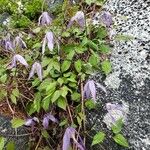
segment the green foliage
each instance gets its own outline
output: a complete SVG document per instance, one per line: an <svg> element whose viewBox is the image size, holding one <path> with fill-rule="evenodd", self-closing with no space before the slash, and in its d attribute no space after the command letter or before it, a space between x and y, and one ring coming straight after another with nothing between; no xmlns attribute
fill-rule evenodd
<svg viewBox="0 0 150 150"><path fill-rule="evenodd" d="M15 143L12 141L11 141L7 143L6 150L15 150Z"/></svg>
<svg viewBox="0 0 150 150"><path fill-rule="evenodd" d="M94 137L92 142L92 146L103 142L105 138L105 133L101 132L98 132Z"/></svg>
<svg viewBox="0 0 150 150"><path fill-rule="evenodd" d="M15 118L11 120L12 128L17 128L22 126L23 124L24 126L25 121L21 119L17 118Z"/></svg>
<svg viewBox="0 0 150 150"><path fill-rule="evenodd" d="M107 76L112 70L112 69L110 61L106 60L101 63L103 73L104 72Z"/></svg>
<svg viewBox="0 0 150 150"><path fill-rule="evenodd" d="M4 137L0 137L0 150L3 150L5 143L5 138Z"/></svg>
<svg viewBox="0 0 150 150"><path fill-rule="evenodd" d="M117 134L117 133L121 132L123 124L123 123L122 119L117 120L116 122L112 127L112 129L113 133Z"/></svg>
<svg viewBox="0 0 150 150"><path fill-rule="evenodd" d="M129 147L129 145L126 139L125 138L122 134L116 134L113 138L116 143L120 145L125 147Z"/></svg>

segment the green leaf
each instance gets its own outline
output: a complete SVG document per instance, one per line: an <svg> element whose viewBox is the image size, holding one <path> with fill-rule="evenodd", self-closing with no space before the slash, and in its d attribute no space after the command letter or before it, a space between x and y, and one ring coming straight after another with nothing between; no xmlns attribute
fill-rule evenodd
<svg viewBox="0 0 150 150"><path fill-rule="evenodd" d="M33 49L40 48L42 46L41 43L37 43L33 45L32 48Z"/></svg>
<svg viewBox="0 0 150 150"><path fill-rule="evenodd" d="M90 40L89 39L87 43L90 48L94 50L98 50L98 48L97 44Z"/></svg>
<svg viewBox="0 0 150 150"><path fill-rule="evenodd" d="M15 118L11 120L12 128L17 128L22 126L23 124L24 126L25 121L21 119L17 118Z"/></svg>
<svg viewBox="0 0 150 150"><path fill-rule="evenodd" d="M74 63L75 68L78 73L80 73L82 68L82 61L80 59L78 60Z"/></svg>
<svg viewBox="0 0 150 150"><path fill-rule="evenodd" d="M94 137L92 142L92 146L97 144L102 143L105 137L105 133L101 132L98 132Z"/></svg>
<svg viewBox="0 0 150 150"><path fill-rule="evenodd" d="M99 48L102 53L109 53L110 52L110 48L109 45L103 44L101 44Z"/></svg>
<svg viewBox="0 0 150 150"><path fill-rule="evenodd" d="M5 143L5 138L4 137L0 137L0 150L3 150Z"/></svg>
<svg viewBox="0 0 150 150"><path fill-rule="evenodd" d="M90 110L96 108L96 103L92 100L88 100L85 102L85 106Z"/></svg>
<svg viewBox="0 0 150 150"><path fill-rule="evenodd" d="M122 134L118 134L113 137L113 138L116 143L120 145L125 147L129 147L129 145L127 140Z"/></svg>
<svg viewBox="0 0 150 150"><path fill-rule="evenodd" d="M63 86L60 91L61 92L61 96L65 98L68 93L69 89L67 86Z"/></svg>
<svg viewBox="0 0 150 150"><path fill-rule="evenodd" d="M76 92L75 92L71 95L71 99L78 102L80 101L81 94L80 94Z"/></svg>
<svg viewBox="0 0 150 150"><path fill-rule="evenodd" d="M14 141L10 141L7 145L7 148L5 149L10 150L15 150L15 145Z"/></svg>
<svg viewBox="0 0 150 150"><path fill-rule="evenodd" d="M71 61L65 60L62 64L61 68L62 72L63 72L67 71L70 67L71 63Z"/></svg>
<svg viewBox="0 0 150 150"><path fill-rule="evenodd" d="M0 81L3 83L5 83L7 79L7 74L4 74L4 75L0 77Z"/></svg>
<svg viewBox="0 0 150 150"><path fill-rule="evenodd" d="M107 29L104 27L100 27L99 29L98 27L97 34L97 38L102 40L103 39L107 37L108 35Z"/></svg>
<svg viewBox="0 0 150 150"><path fill-rule="evenodd" d="M44 138L48 139L50 137L47 131L46 130L42 130L41 133Z"/></svg>
<svg viewBox="0 0 150 150"><path fill-rule="evenodd" d="M62 97L60 97L57 102L58 107L62 108L62 109L66 110L67 104L66 99Z"/></svg>
<svg viewBox="0 0 150 150"><path fill-rule="evenodd" d="M58 78L57 82L58 82L61 87L64 82L63 78Z"/></svg>
<svg viewBox="0 0 150 150"><path fill-rule="evenodd" d="M50 94L48 95L42 100L43 104L42 106L45 111L49 109L49 107L51 100L51 95L53 94Z"/></svg>
<svg viewBox="0 0 150 150"><path fill-rule="evenodd" d="M34 103L34 107L37 112L39 112L41 107L41 94L39 92L35 94Z"/></svg>
<svg viewBox="0 0 150 150"><path fill-rule="evenodd" d="M67 121L69 120L65 119L59 123L59 126L64 126L69 122Z"/></svg>
<svg viewBox="0 0 150 150"><path fill-rule="evenodd" d="M96 56L98 55L91 55L89 58L89 63L93 66L97 66L97 65L99 61L98 57Z"/></svg>
<svg viewBox="0 0 150 150"><path fill-rule="evenodd" d="M16 89L13 89L12 93L15 97L19 97L20 94L18 88L14 88Z"/></svg>
<svg viewBox="0 0 150 150"><path fill-rule="evenodd" d="M67 58L68 60L72 60L75 54L75 51L71 50L69 53L68 55L67 53Z"/></svg>
<svg viewBox="0 0 150 150"><path fill-rule="evenodd" d="M33 32L36 33L40 32L41 28L40 27L36 27L38 28L33 29Z"/></svg>
<svg viewBox="0 0 150 150"><path fill-rule="evenodd" d="M118 120L115 122L115 123L112 127L112 129L113 133L117 134L118 133L122 130L123 123L122 118Z"/></svg>
<svg viewBox="0 0 150 150"><path fill-rule="evenodd" d="M112 69L110 61L106 60L101 63L102 70L107 76L111 71Z"/></svg>
<svg viewBox="0 0 150 150"><path fill-rule="evenodd" d="M56 90L53 95L51 100L53 104L60 96L61 94L61 91L60 90Z"/></svg>
<svg viewBox="0 0 150 150"><path fill-rule="evenodd" d="M13 104L14 103L16 106L17 102L16 97L12 94L11 93L10 98Z"/></svg>

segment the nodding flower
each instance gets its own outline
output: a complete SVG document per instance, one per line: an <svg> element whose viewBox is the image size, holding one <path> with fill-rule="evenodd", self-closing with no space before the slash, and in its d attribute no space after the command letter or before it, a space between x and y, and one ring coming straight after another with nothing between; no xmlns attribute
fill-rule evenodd
<svg viewBox="0 0 150 150"><path fill-rule="evenodd" d="M37 73L39 80L42 81L42 67L40 63L39 62L35 62L32 66L31 70L29 74L28 80L33 77L35 73Z"/></svg>
<svg viewBox="0 0 150 150"><path fill-rule="evenodd" d="M102 85L98 83L96 83L96 82L92 80L88 80L85 85L84 88L83 93L85 98L88 99L92 98L95 102L96 100L96 84L97 86L97 87L102 89L105 93L107 93L106 90L106 88Z"/></svg>
<svg viewBox="0 0 150 150"><path fill-rule="evenodd" d="M12 59L11 63L9 64L8 69L11 69L16 67L17 66L17 62L18 62L26 67L28 67L28 63L26 61L21 55L17 54L15 54Z"/></svg>
<svg viewBox="0 0 150 150"><path fill-rule="evenodd" d="M103 24L104 24L108 27L110 27L113 23L112 16L109 12L105 11L103 11L101 15L101 18L100 18Z"/></svg>
<svg viewBox="0 0 150 150"><path fill-rule="evenodd" d="M43 120L43 126L46 130L47 129L49 125L49 121L51 121L55 123L58 123L58 121L54 116L49 113L47 114L45 114Z"/></svg>
<svg viewBox="0 0 150 150"><path fill-rule="evenodd" d="M70 28L73 24L75 22L75 20L82 29L85 25L85 17L83 12L82 11L78 11L70 20L67 26L67 28Z"/></svg>
<svg viewBox="0 0 150 150"><path fill-rule="evenodd" d="M49 15L48 12L43 12L39 18L38 23L38 25L43 25L41 26L46 25L50 25L52 23L52 19Z"/></svg>
<svg viewBox="0 0 150 150"><path fill-rule="evenodd" d="M23 49L27 48L26 44L20 36L16 36L13 42L14 46L15 47L19 47L19 48Z"/></svg>
<svg viewBox="0 0 150 150"><path fill-rule="evenodd" d="M42 54L44 54L46 45L47 45L49 50L52 51L53 51L54 45L54 36L52 32L50 31L48 32L47 32L43 40L42 49Z"/></svg>
<svg viewBox="0 0 150 150"><path fill-rule="evenodd" d="M65 132L63 138L63 145L62 150L68 150L71 145L71 141L70 140L72 139L74 144L76 145L78 149L83 150L85 150L83 142L80 136L79 137L79 141L76 137L77 134L78 136L78 132L72 127L68 127Z"/></svg>

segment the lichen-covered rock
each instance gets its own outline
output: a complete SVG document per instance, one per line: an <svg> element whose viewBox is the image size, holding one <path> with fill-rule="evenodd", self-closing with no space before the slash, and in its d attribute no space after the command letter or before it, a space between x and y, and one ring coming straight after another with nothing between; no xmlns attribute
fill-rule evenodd
<svg viewBox="0 0 150 150"><path fill-rule="evenodd" d="M129 142L131 150L150 150L150 35L150 4L149 0L108 0L103 9L110 11L113 16L114 22L114 27L111 27L110 32L114 47L113 47L112 51L111 60L113 69L111 74L107 76L103 82L101 74L97 74L92 78L98 82L102 82L106 85L108 92L106 96L104 93L99 92L97 100L101 105L93 113L89 112L89 118L88 122L90 127L92 130L91 134L94 134L95 130L97 131L102 130L108 133L107 135L111 134L103 122L103 119L107 112L105 105L108 102L123 102L127 103L129 107L129 111L123 132L123 133L127 138ZM112 140L108 138L102 145L93 149L118 150L122 150L126 148L118 146ZM93 23L98 23L98 13L96 16L97 20ZM92 129L92 125L94 126Z"/></svg>
<svg viewBox="0 0 150 150"><path fill-rule="evenodd" d="M8 141L13 141L15 143L15 147L16 149L14 150L27 150L28 146L29 139L29 135L26 129L27 128L21 127L17 129L13 129L11 126L10 119L6 117L0 115L0 136L4 137L5 139L6 137L6 143L10 142Z"/></svg>

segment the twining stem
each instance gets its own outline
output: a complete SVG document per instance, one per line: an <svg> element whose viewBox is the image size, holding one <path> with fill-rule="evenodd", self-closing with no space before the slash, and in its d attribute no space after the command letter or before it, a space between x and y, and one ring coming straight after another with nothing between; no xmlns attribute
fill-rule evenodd
<svg viewBox="0 0 150 150"><path fill-rule="evenodd" d="M70 119L73 125L73 121L74 122L71 114L70 107L68 105L67 107Z"/></svg>
<svg viewBox="0 0 150 150"><path fill-rule="evenodd" d="M6 97L6 101L10 110L14 116L15 113L10 104L7 96Z"/></svg>
<svg viewBox="0 0 150 150"><path fill-rule="evenodd" d="M42 135L41 135L37 144L35 150L37 150L39 146L42 139Z"/></svg>

